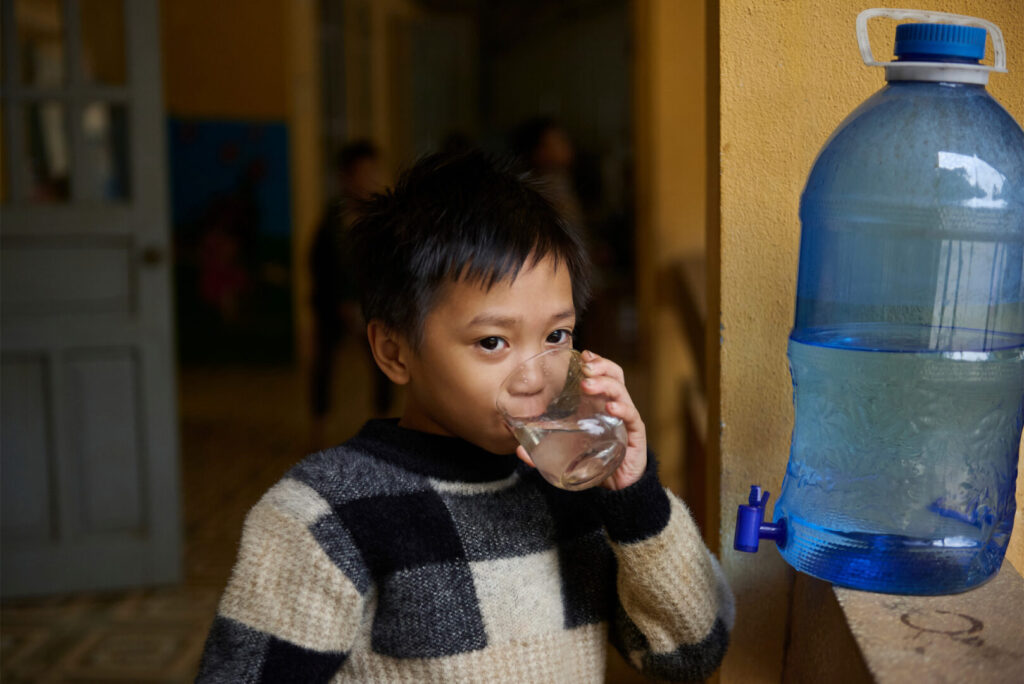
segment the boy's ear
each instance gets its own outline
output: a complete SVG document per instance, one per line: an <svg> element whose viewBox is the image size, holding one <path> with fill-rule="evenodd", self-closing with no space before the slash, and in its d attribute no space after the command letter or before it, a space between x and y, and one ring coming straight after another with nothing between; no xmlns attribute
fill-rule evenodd
<svg viewBox="0 0 1024 684"><path fill-rule="evenodd" d="M374 319L367 324L367 334L369 345L376 363L388 378L396 384L403 385L409 382L410 376L408 364L409 347L404 338L398 335L378 320Z"/></svg>

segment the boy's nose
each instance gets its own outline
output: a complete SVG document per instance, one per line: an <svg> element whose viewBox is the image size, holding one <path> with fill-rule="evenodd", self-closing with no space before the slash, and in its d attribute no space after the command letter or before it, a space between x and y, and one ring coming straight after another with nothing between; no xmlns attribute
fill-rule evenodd
<svg viewBox="0 0 1024 684"><path fill-rule="evenodd" d="M507 390L512 396L525 398L531 396L536 395L543 391L546 383L546 377L542 368L536 368L534 363L517 369L507 384Z"/></svg>

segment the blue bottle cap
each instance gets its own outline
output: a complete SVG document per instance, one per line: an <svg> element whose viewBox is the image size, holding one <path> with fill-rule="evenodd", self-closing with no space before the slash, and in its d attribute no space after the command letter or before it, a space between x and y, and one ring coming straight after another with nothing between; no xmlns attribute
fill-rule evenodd
<svg viewBox="0 0 1024 684"><path fill-rule="evenodd" d="M901 61L964 61L975 62L983 58L985 53L986 29L977 27L951 24L907 23L897 26L894 53Z"/></svg>

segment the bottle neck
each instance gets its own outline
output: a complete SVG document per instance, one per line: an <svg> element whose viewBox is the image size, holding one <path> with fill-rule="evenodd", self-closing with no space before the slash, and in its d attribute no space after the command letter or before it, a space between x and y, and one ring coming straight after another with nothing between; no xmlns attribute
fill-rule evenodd
<svg viewBox="0 0 1024 684"><path fill-rule="evenodd" d="M985 86L988 82L990 72L987 67L974 63L946 62L929 61L903 62L898 61L885 64L885 77L888 82L915 81L957 83Z"/></svg>
<svg viewBox="0 0 1024 684"><path fill-rule="evenodd" d="M904 87L939 85L946 89L969 91L975 91L988 92L984 85L951 81L939 81L911 80L907 79L905 80L894 80L886 82L886 86L895 88Z"/></svg>
<svg viewBox="0 0 1024 684"><path fill-rule="evenodd" d="M897 57L896 62L921 62L944 63L954 63L961 64L978 65L979 60L965 57L935 55L928 53L903 53Z"/></svg>

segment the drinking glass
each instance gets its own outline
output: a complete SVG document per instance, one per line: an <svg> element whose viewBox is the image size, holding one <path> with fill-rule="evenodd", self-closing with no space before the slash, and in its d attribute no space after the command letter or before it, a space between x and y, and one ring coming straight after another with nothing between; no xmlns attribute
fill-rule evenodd
<svg viewBox="0 0 1024 684"><path fill-rule="evenodd" d="M497 408L543 477L557 487L568 490L580 490L599 484L619 466L625 454L627 441L625 427L621 419L608 414L605 410L609 397L599 394L587 394L582 391L581 382L584 378L580 351L568 348L558 348L545 351L524 361L502 382L497 400Z"/></svg>

